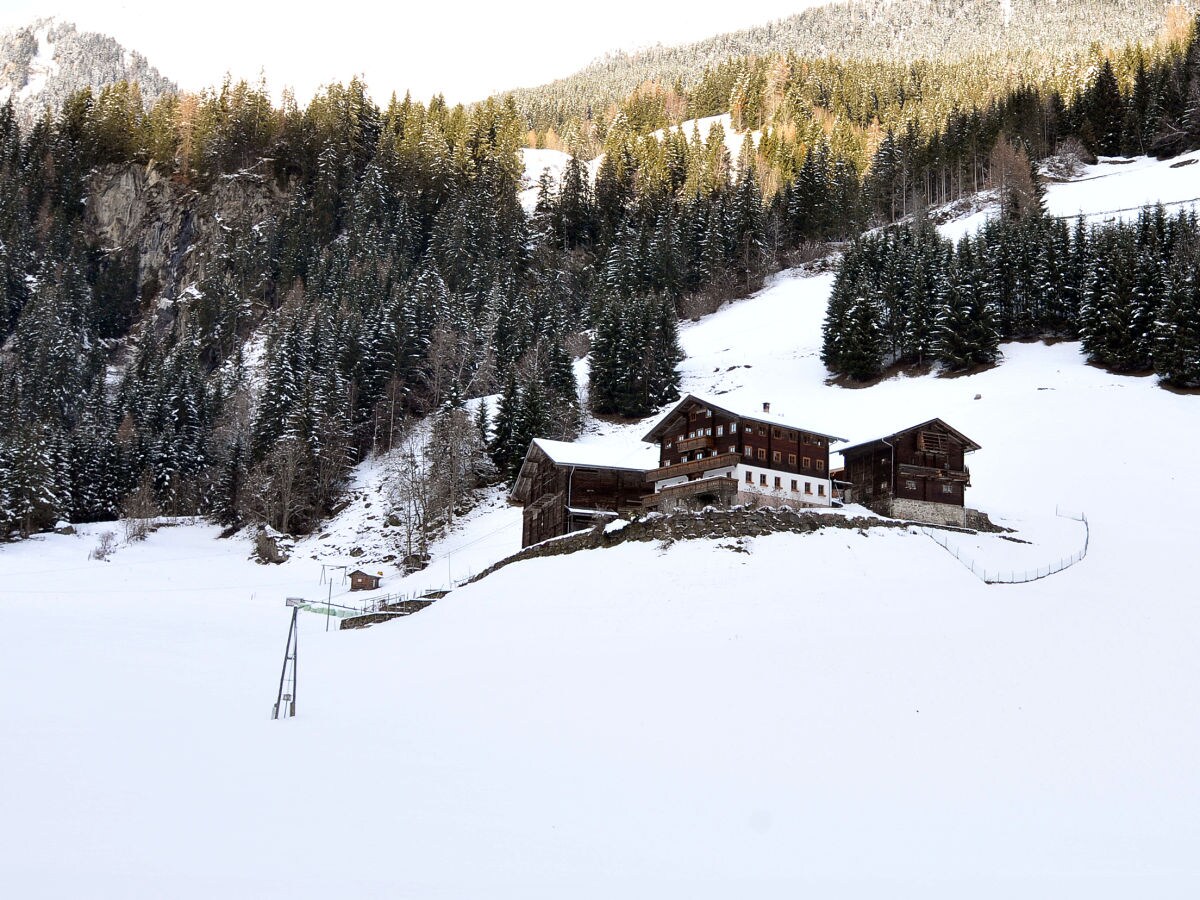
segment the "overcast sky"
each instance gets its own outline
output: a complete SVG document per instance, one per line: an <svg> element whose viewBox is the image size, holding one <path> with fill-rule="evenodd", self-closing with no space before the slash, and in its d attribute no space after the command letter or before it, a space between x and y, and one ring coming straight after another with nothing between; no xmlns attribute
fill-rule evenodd
<svg viewBox="0 0 1200 900"><path fill-rule="evenodd" d="M27 24L36 17L52 15L75 22L83 29L104 32L144 54L161 72L189 90L218 84L225 72L253 79L263 70L273 91L289 85L303 103L320 85L362 74L378 101L409 89L422 99L440 90L451 102L476 100L502 88L538 84L572 72L607 50L683 42L780 18L812 5L818 0L749 0L714 2L663 3L652 0L605 0L604 4L538 0L475 3L391 0L332 0L279 4L250 0L186 0L180 3L140 0L0 0L0 28Z"/></svg>

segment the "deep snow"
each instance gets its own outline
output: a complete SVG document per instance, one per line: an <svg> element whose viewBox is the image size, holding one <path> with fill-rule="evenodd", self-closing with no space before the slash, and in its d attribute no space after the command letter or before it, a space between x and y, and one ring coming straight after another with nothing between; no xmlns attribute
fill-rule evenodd
<svg viewBox="0 0 1200 900"><path fill-rule="evenodd" d="M302 614L297 719L270 721L288 621L284 596L327 597L318 562L360 542L373 554L386 546L371 487L386 484L386 462L362 469L353 507L281 567L249 563L250 543L201 524L164 528L104 563L86 559L104 525L0 547L0 881L9 897L796 897L1193 897L1200 888L1200 654L1200 613L1191 569L1200 486L1190 449L1200 431L1200 400L1086 366L1077 344L1007 344L999 367L966 378L898 377L861 391L828 386L817 348L830 277L785 273L758 295L682 328L684 389L775 412L855 441L938 415L978 441L968 499L1033 543L961 537L961 550L999 565L1037 567L1074 551L1083 538L1080 523L1055 517L1055 506L1089 514L1091 553L1067 572L1025 585L986 585L921 533L833 531L752 539L740 553L729 540L636 545L514 564L413 616L360 632L325 632L324 616ZM384 592L435 586L517 549L520 514L494 493L438 547L426 573L387 579ZM650 421L621 425L592 421L581 441L613 453L636 450Z"/></svg>

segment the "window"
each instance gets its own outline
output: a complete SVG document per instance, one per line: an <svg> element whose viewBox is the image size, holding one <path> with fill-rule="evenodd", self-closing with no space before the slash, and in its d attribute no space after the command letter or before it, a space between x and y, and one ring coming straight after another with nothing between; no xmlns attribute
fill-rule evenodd
<svg viewBox="0 0 1200 900"><path fill-rule="evenodd" d="M773 427L772 430L772 437L775 439L782 439L782 433L780 429Z"/></svg>
<svg viewBox="0 0 1200 900"><path fill-rule="evenodd" d="M705 430L705 436L712 436L712 428L708 428L706 429Z"/></svg>
<svg viewBox="0 0 1200 900"><path fill-rule="evenodd" d="M668 440L664 446L668 449L673 447L673 442L669 441Z"/></svg>
<svg viewBox="0 0 1200 900"><path fill-rule="evenodd" d="M766 436L767 431L765 426L759 426L758 432L760 436Z"/></svg>
<svg viewBox="0 0 1200 900"><path fill-rule="evenodd" d="M680 458L680 463L684 463L688 462L689 458L688 454L682 454Z"/></svg>
<svg viewBox="0 0 1200 900"><path fill-rule="evenodd" d="M782 461L782 453L779 451L773 451L772 458L773 462L778 463Z"/></svg>
<svg viewBox="0 0 1200 900"><path fill-rule="evenodd" d="M790 430L787 434L787 439L790 441L796 441L796 433Z"/></svg>
<svg viewBox="0 0 1200 900"><path fill-rule="evenodd" d="M782 479L778 476L774 478L774 485L775 489L782 489Z"/></svg>
<svg viewBox="0 0 1200 900"><path fill-rule="evenodd" d="M753 484L753 475L751 471L746 471L745 476L745 480L747 484Z"/></svg>
<svg viewBox="0 0 1200 900"><path fill-rule="evenodd" d="M917 484L915 480L905 480L905 486L907 490L914 491L917 489Z"/></svg>
<svg viewBox="0 0 1200 900"><path fill-rule="evenodd" d="M678 435L678 440L681 441L685 440L685 435L681 433L681 434Z"/></svg>
<svg viewBox="0 0 1200 900"><path fill-rule="evenodd" d="M749 458L753 458L753 448L747 445L744 450L744 455Z"/></svg>
<svg viewBox="0 0 1200 900"><path fill-rule="evenodd" d="M760 474L760 482L759 482L761 486L766 487L767 485L767 474Z"/></svg>
<svg viewBox="0 0 1200 900"><path fill-rule="evenodd" d="M687 436L689 440L693 438L697 435L695 431L690 431Z"/></svg>
<svg viewBox="0 0 1200 900"><path fill-rule="evenodd" d="M757 453L758 459L766 461L766 448L758 448Z"/></svg>
<svg viewBox="0 0 1200 900"><path fill-rule="evenodd" d="M712 411L710 410L706 410L705 413L706 418L711 418L712 416Z"/></svg>
<svg viewBox="0 0 1200 900"><path fill-rule="evenodd" d="M812 494L812 484L806 481L804 485L804 492L807 496Z"/></svg>
<svg viewBox="0 0 1200 900"><path fill-rule="evenodd" d="M798 481L794 479L791 482L791 491L796 492L798 491Z"/></svg>
<svg viewBox="0 0 1200 900"><path fill-rule="evenodd" d="M718 425L716 429L716 436L723 436L724 432L724 427L719 425Z"/></svg>
<svg viewBox="0 0 1200 900"><path fill-rule="evenodd" d="M942 483L942 492L945 494L954 494L954 488L953 484L949 483Z"/></svg>
<svg viewBox="0 0 1200 900"><path fill-rule="evenodd" d="M818 496L825 497L825 484L818 484Z"/></svg>
<svg viewBox="0 0 1200 900"><path fill-rule="evenodd" d="M821 459L816 459L816 469L819 471L823 471L825 467L825 462Z"/></svg>
<svg viewBox="0 0 1200 900"><path fill-rule="evenodd" d="M802 461L803 468L811 468L811 457L805 456Z"/></svg>
<svg viewBox="0 0 1200 900"><path fill-rule="evenodd" d="M730 445L729 448L728 452L731 453L736 453L737 451L736 445Z"/></svg>
<svg viewBox="0 0 1200 900"><path fill-rule="evenodd" d="M735 422L730 424L729 428L731 434L737 433L738 427L738 423Z"/></svg>
<svg viewBox="0 0 1200 900"><path fill-rule="evenodd" d="M788 455L788 464L794 466L796 465L797 459L797 455L793 453Z"/></svg>

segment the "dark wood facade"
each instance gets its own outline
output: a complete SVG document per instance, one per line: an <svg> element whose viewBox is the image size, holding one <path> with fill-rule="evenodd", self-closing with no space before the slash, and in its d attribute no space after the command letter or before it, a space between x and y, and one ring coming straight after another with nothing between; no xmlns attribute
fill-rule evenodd
<svg viewBox="0 0 1200 900"><path fill-rule="evenodd" d="M788 425L766 418L759 418L727 410L700 398L688 396L643 439L659 445L660 470L656 470L656 480L665 476L657 473L668 468L726 454L737 454L739 461L782 472L827 478L829 468L829 442L837 438Z"/></svg>
<svg viewBox="0 0 1200 900"><path fill-rule="evenodd" d="M380 586L381 577L380 575L368 573L361 570L355 570L349 574L351 584L350 591L375 590Z"/></svg>
<svg viewBox="0 0 1200 900"><path fill-rule="evenodd" d="M646 490L644 468L612 466L599 460L589 466L586 457L575 456L571 459L555 458L553 442L535 440L530 446L511 495L513 501L523 504L522 548L588 527L599 521L635 514L641 510L641 499Z"/></svg>
<svg viewBox="0 0 1200 900"><path fill-rule="evenodd" d="M770 417L769 404L765 404L762 416L728 409L706 398L688 395L642 439L658 444L659 467L648 473L647 480L657 486L657 492L680 493L680 477L694 483L716 477L738 479L739 489L748 493L795 492L796 496L785 498L790 502L810 502L816 505L827 505L832 497L828 488L830 443L840 439ZM710 494L703 486L697 485L695 490ZM744 470L753 466L754 474ZM805 485L812 492L805 495Z"/></svg>
<svg viewBox="0 0 1200 900"><path fill-rule="evenodd" d="M892 500L909 500L965 506L965 488L970 485L970 472L965 463L965 454L981 448L978 444L939 419L933 419L890 435L840 450L844 461L843 479L852 484L852 500L869 505Z"/></svg>

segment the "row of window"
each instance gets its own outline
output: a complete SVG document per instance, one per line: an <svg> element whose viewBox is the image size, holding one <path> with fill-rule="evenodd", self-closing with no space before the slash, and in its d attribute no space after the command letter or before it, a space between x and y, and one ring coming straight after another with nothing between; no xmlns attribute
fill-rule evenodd
<svg viewBox="0 0 1200 900"><path fill-rule="evenodd" d="M941 485L941 492L944 494L955 494L954 484L944 481ZM905 481L905 486L906 490L914 491L918 489L917 481L909 479ZM886 491L886 483L881 487Z"/></svg>
<svg viewBox="0 0 1200 900"><path fill-rule="evenodd" d="M772 451L772 462L777 463L782 463L783 456L781 451ZM813 462L810 457L806 456L801 459L802 468L813 468ZM756 449L746 446L743 454L749 458L754 458ZM759 460L765 461L767 452L765 448L757 448L757 456ZM816 459L815 464L816 471L824 471L825 463L824 459ZM797 454L788 454L788 464L792 466L797 465Z"/></svg>
<svg viewBox="0 0 1200 900"><path fill-rule="evenodd" d="M767 473L760 473L758 483L760 487L770 487ZM779 476L773 476L773 487L777 490L783 490L783 479ZM811 496L813 492L812 482L804 481L803 494ZM798 479L790 479L790 490L794 493L800 493ZM746 470L745 477L745 484L754 485L754 473ZM817 488L817 496L822 497L826 496L824 483L818 483Z"/></svg>
<svg viewBox="0 0 1200 900"><path fill-rule="evenodd" d="M704 427L692 430L686 433L679 433L676 440L680 441L714 435L713 427ZM821 447L825 446L823 437L800 432L799 438L800 442ZM776 427L772 427L772 438L780 440L785 438L789 441L797 441L797 433L793 431L785 431ZM742 425L743 432L747 435L755 435L756 426L752 423L747 422ZM726 432L726 425L717 425L715 432L715 436L724 436ZM734 434L738 432L739 424L735 422L728 425L728 434ZM766 425L757 425L757 434L766 437L767 431Z"/></svg>

